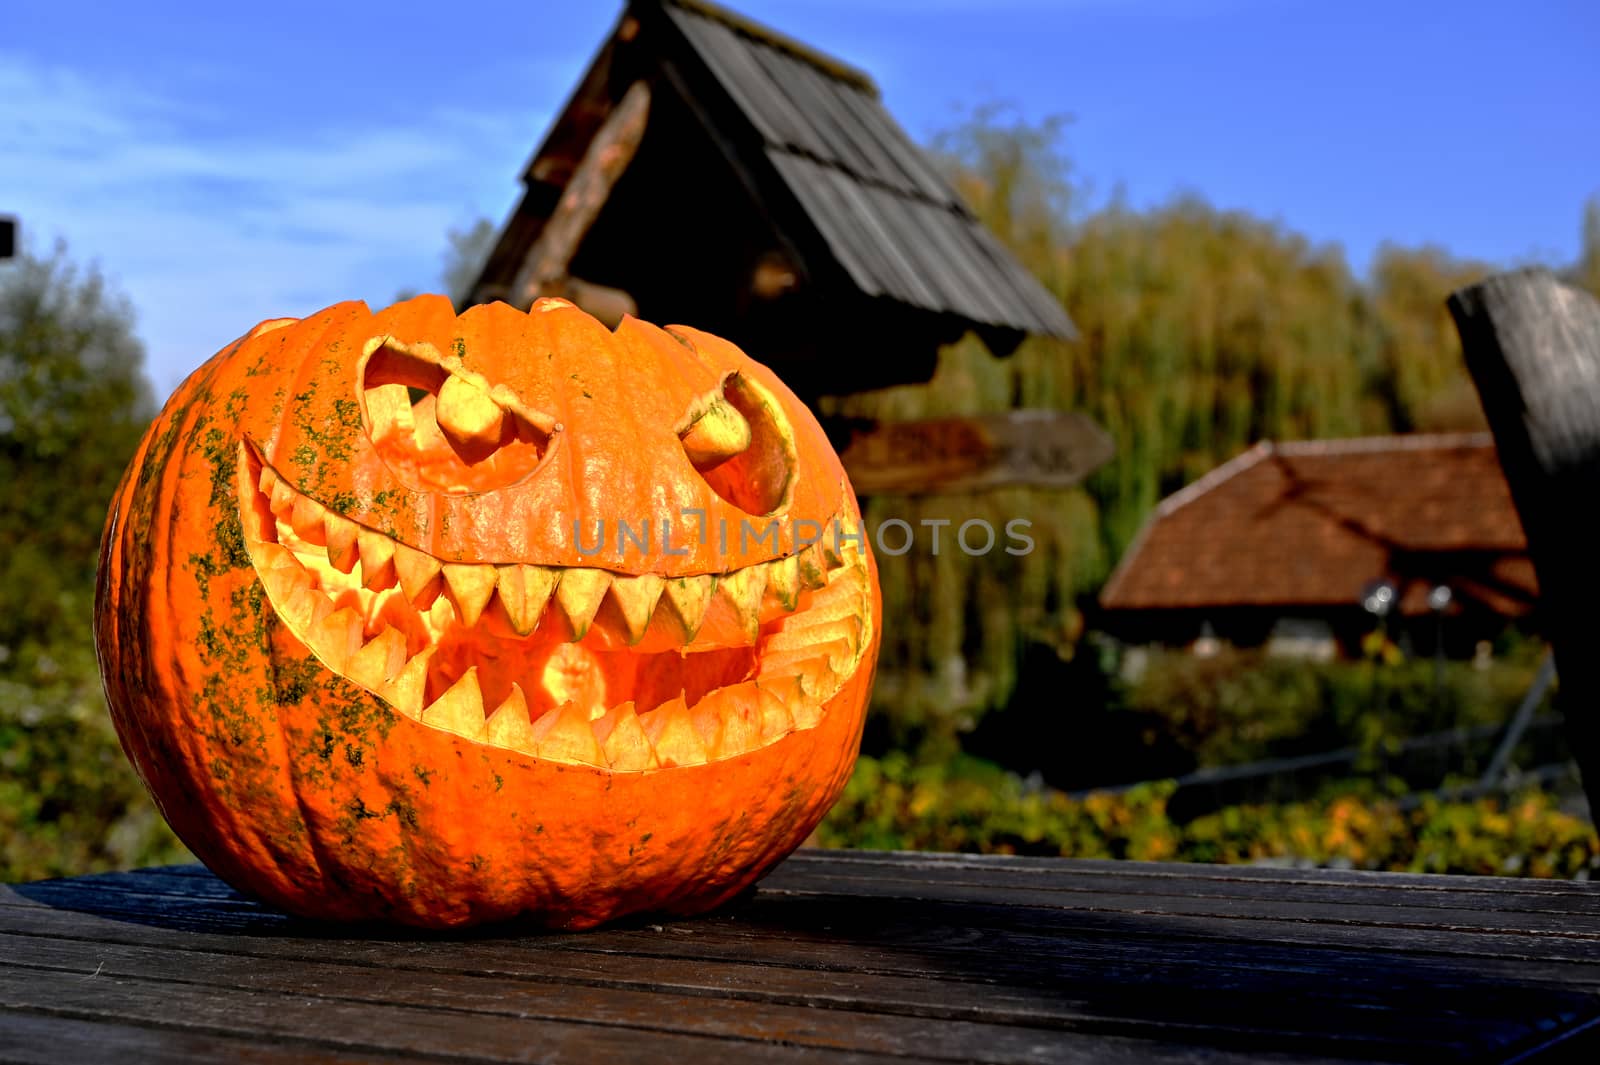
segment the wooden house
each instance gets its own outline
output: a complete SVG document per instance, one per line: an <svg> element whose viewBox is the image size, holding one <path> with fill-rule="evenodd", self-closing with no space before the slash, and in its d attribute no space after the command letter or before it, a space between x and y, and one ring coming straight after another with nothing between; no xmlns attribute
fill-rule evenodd
<svg viewBox="0 0 1600 1065"><path fill-rule="evenodd" d="M1538 592L1527 544L1490 436L1486 434L1413 435L1287 443L1262 442L1162 502L1125 554L1101 594L1102 627L1127 642L1187 645L1203 637L1251 647L1274 641L1283 647L1310 649L1318 642L1351 653L1379 619L1363 603L1380 581L1395 589L1385 624L1419 651L1431 651L1440 631L1448 653L1463 657L1533 610Z"/></svg>
<svg viewBox="0 0 1600 1065"><path fill-rule="evenodd" d="M984 229L934 165L890 116L868 74L724 9L694 0L631 0L522 174L523 191L470 293L471 303L499 299L524 307L539 295L565 295L605 320L630 312L656 322L682 322L726 336L775 368L802 397L849 392L930 377L938 347L974 330L996 354L1008 354L1027 333L1070 337L1074 328L1059 303Z"/></svg>

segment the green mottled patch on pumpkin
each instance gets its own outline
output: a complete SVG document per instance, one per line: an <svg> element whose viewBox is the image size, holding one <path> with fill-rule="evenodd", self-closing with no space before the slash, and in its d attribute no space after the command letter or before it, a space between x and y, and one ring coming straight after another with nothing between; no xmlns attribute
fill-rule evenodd
<svg viewBox="0 0 1600 1065"><path fill-rule="evenodd" d="M230 514L216 529L216 549L223 571L243 569L252 565L244 540L241 525L236 512Z"/></svg>
<svg viewBox="0 0 1600 1065"><path fill-rule="evenodd" d="M337 712L338 727L351 739L369 743L374 732L379 740L386 739L395 724L395 715L387 706L352 683L334 675L330 675L332 681L328 689L339 692L340 702Z"/></svg>
<svg viewBox="0 0 1600 1065"><path fill-rule="evenodd" d="M209 612L200 619L200 631L196 639L202 660L208 663L225 663L228 658L225 645Z"/></svg>
<svg viewBox="0 0 1600 1065"><path fill-rule="evenodd" d="M334 414L344 428L353 432L357 432L364 428L359 404L354 399L342 398L334 401Z"/></svg>
<svg viewBox="0 0 1600 1065"><path fill-rule="evenodd" d="M271 673L271 697L268 701L281 706L299 706L315 685L317 676L322 670L320 663L313 657L308 656L300 661L277 661Z"/></svg>
<svg viewBox="0 0 1600 1065"><path fill-rule="evenodd" d="M228 675L224 670L209 677L202 689L203 704L210 710L209 717L217 731L207 733L209 737L231 749L229 756L233 764L262 762L268 747L266 731L262 723L233 687Z"/></svg>

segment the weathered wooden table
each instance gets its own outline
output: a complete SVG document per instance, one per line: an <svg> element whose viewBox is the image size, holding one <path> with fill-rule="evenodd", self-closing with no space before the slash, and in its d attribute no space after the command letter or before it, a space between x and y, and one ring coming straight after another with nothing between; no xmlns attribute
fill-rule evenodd
<svg viewBox="0 0 1600 1065"><path fill-rule="evenodd" d="M451 937L306 925L245 901L197 865L0 887L0 1061L359 1062L404 1060L614 1062L876 1061L1093 1062L1388 1060L1407 1061L1600 1061L1600 885L1484 879L1016 858L800 851L741 903L712 917L565 935L500 927Z"/></svg>

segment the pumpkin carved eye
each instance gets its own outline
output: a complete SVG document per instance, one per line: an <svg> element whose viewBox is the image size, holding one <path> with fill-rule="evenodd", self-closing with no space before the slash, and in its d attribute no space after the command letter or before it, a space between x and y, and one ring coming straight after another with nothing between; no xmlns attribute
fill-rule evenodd
<svg viewBox="0 0 1600 1065"><path fill-rule="evenodd" d="M429 344L406 346L388 336L370 342L358 376L367 433L382 457L402 482L415 489L460 494L504 488L533 472L548 451L559 425L547 416L527 409L509 390L446 363Z"/></svg>
<svg viewBox="0 0 1600 1065"><path fill-rule="evenodd" d="M797 460L793 433L776 400L765 389L742 373L728 373L716 389L696 399L675 428L692 465L720 497L749 514L766 516L785 508L791 495Z"/></svg>

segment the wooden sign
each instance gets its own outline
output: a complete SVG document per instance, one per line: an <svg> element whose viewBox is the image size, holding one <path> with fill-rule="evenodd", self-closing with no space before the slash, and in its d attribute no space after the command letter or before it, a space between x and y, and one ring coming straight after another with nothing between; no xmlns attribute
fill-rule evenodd
<svg viewBox="0 0 1600 1065"><path fill-rule="evenodd" d="M1085 414L1050 410L1015 410L1008 413L880 423L853 436L841 456L855 490L861 494L919 494L966 491L1009 485L1072 487L1111 458L1116 450L1109 434Z"/></svg>

